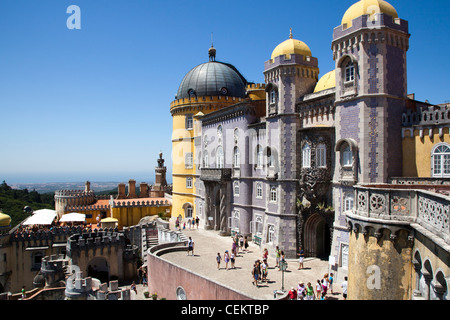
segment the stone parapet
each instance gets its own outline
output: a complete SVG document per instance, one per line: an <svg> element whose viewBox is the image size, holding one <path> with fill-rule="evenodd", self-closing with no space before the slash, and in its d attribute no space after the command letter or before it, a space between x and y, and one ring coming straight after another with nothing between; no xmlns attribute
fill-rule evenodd
<svg viewBox="0 0 450 320"><path fill-rule="evenodd" d="M350 213L346 213L350 228L358 232L366 232L368 225L376 229L375 235L380 233L376 230L385 229L391 229L391 238L395 240L395 232L400 228L413 228L415 224L420 226L433 234L436 239L440 239L450 246L450 197L445 195L425 190L390 188L388 184L384 187L378 186L373 188L369 186L355 186L355 209Z"/></svg>

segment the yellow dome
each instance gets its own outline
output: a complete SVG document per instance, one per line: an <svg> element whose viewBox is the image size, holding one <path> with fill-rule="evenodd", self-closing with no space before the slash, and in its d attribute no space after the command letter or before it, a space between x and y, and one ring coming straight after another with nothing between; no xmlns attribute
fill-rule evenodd
<svg viewBox="0 0 450 320"><path fill-rule="evenodd" d="M363 15L372 15L376 13L382 13L390 15L394 18L399 18L396 9L392 5L385 1L381 0L361 0L350 7L345 13L342 19L341 25L347 24L347 28L352 26L352 20Z"/></svg>
<svg viewBox="0 0 450 320"><path fill-rule="evenodd" d="M333 88L336 86L335 75L335 70L332 70L321 77L317 83L314 90L314 93L317 92L328 89Z"/></svg>
<svg viewBox="0 0 450 320"><path fill-rule="evenodd" d="M1 212L0 213L0 227L6 227L10 226L11 222L11 218L10 216L5 214Z"/></svg>
<svg viewBox="0 0 450 320"><path fill-rule="evenodd" d="M310 48L303 42L292 38L292 31L290 34L290 38L287 40L279 44L273 51L271 56L271 60L278 56L283 55L285 55L289 59L291 54L297 54L305 56L312 56Z"/></svg>

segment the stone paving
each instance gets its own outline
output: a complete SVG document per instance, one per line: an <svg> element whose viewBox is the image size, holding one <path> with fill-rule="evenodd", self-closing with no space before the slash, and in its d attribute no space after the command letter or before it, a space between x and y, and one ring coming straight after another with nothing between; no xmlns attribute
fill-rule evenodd
<svg viewBox="0 0 450 320"><path fill-rule="evenodd" d="M252 277L251 272L254 261L258 259L262 260L262 254L259 247L251 241L247 252L240 252L236 258L235 269L225 269L225 263L222 261L220 270L218 270L216 261L217 251L223 256L225 250L231 251L232 242L232 238L219 236L217 232L213 231L207 231L201 228L193 230L184 230L183 232L187 237L191 236L195 244L194 255L187 256L187 252L174 252L163 255L164 259L181 266L185 268L245 294L254 299L274 300L274 291L281 291L282 287L282 276L283 272L275 268L275 258L269 256L268 261L269 268L268 273L267 282L260 283L259 288L252 284ZM297 288L298 283L302 281L306 284L310 281L314 288L318 279L322 279L323 275L329 271L328 261L317 259L319 258L304 258L304 269L298 271L298 261L295 259L287 259L288 265L287 271L284 274L284 291L289 291L291 287ZM328 293L328 299L342 299L340 283L334 283L334 294ZM138 295L132 292L131 299L136 300L144 299L143 292L147 288L137 285ZM277 298L283 296L278 293Z"/></svg>

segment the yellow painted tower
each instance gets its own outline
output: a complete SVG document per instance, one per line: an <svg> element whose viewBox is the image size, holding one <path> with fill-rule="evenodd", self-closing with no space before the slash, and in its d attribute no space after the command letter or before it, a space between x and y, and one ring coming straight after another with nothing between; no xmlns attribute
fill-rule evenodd
<svg viewBox="0 0 450 320"><path fill-rule="evenodd" d="M173 191L172 204L172 219L180 216L184 219L193 218L197 216L196 201L199 197L198 184L200 177L200 166L208 167L208 162L205 163L201 153L201 146L195 144L195 139L199 140L201 136L201 120L202 116L253 97L258 97L262 95L253 88L233 65L215 60L216 50L212 45L209 51L209 61L196 66L187 73L181 83L174 101L170 104L170 110L173 120L172 147L172 161L173 165L172 172ZM264 93L264 89L259 90Z"/></svg>

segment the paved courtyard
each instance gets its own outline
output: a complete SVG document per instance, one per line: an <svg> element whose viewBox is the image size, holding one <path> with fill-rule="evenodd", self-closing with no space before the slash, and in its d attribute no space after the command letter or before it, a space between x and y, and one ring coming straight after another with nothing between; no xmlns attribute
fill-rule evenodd
<svg viewBox="0 0 450 320"><path fill-rule="evenodd" d="M231 237L220 237L216 231L207 231L203 229L185 230L183 232L187 237L191 236L195 243L194 256L189 256L184 252L174 252L163 255L165 259L203 276L211 279L221 284L243 293L255 299L274 300L274 291L280 291L282 288L282 272L275 268L275 257L269 257L268 262L269 268L268 273L267 282L261 283L259 287L253 286L251 271L255 260L262 259L262 255L258 246L250 242L249 247L247 252L240 252L236 258L235 269L226 270L224 261L222 260L220 271L217 268L216 257L218 252L223 256L225 250L231 251L232 241ZM284 290L288 292L291 287L297 288L298 283L302 281L306 284L310 281L314 288L318 279L322 279L323 275L329 271L328 261L321 260L317 258L304 258L304 269L298 271L298 263L296 259L287 259L288 264L288 268L284 275ZM340 283L334 283L334 294L328 293L328 299L342 299ZM139 284L137 296L133 291L131 299L145 299L142 292L146 290ZM149 281L159 281L155 279Z"/></svg>

